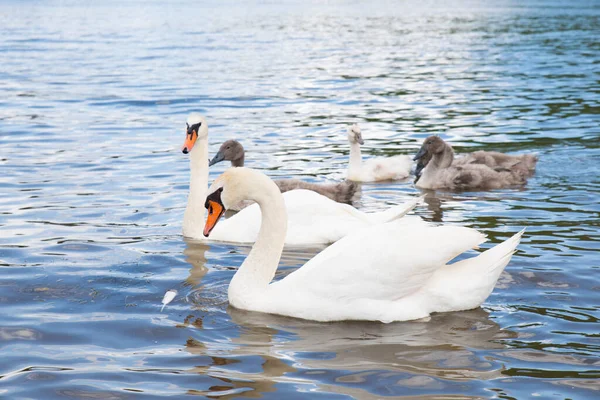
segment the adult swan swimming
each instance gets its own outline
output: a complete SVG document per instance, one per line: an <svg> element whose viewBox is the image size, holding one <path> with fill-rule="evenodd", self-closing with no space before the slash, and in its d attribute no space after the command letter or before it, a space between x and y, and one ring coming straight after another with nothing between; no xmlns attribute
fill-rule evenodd
<svg viewBox="0 0 600 400"><path fill-rule="evenodd" d="M284 194L284 214L286 209L289 228L284 236L286 245L320 245L333 243L352 231L399 218L415 207L419 199L415 199L405 204L393 207L383 212L365 213L358 210L349 205L338 203L312 191L302 190L293 190ZM204 204L208 185L208 126L205 118L193 112L187 119L187 131L182 153L190 154L190 186L187 206L184 214L183 229L184 236L203 239L202 232L205 214ZM212 240L243 243L250 243L256 240L260 228L261 214L259 206L255 204L246 208L224 221L216 228L211 236Z"/></svg>
<svg viewBox="0 0 600 400"><path fill-rule="evenodd" d="M395 222L369 227L343 238L321 252L303 266L279 281L271 283L280 259L287 227L285 202L277 186L264 173L241 167L229 169L211 185L205 205L209 211L203 235L209 236L226 208L243 200L254 200L263 212L259 235L251 251L230 282L228 296L230 304L236 308L319 321L366 320L389 322L423 318L431 313L465 310L479 307L491 293L499 276L512 257L523 231L477 256L447 265L448 261L485 241L486 236L471 228L452 226L435 227L419 224L410 229Z"/></svg>

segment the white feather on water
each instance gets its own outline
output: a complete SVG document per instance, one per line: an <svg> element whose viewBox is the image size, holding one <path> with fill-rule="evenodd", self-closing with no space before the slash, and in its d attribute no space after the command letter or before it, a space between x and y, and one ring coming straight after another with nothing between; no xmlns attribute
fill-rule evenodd
<svg viewBox="0 0 600 400"><path fill-rule="evenodd" d="M161 311L161 313L166 305L167 305L174 299L178 292L176 291L178 290L171 289L166 292L162 300L163 307L162 305Z"/></svg>

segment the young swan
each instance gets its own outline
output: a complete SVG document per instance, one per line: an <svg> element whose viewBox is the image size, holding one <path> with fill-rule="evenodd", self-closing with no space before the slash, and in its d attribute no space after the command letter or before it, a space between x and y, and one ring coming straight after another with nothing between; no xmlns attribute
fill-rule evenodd
<svg viewBox="0 0 600 400"><path fill-rule="evenodd" d="M526 184L527 180L533 173L537 159L534 155L511 156L500 153L479 151L455 160L452 147L437 136L429 136L425 141L414 159L419 160L419 164L424 165L421 175L415 182L417 187L428 189L470 190L475 189L495 189Z"/></svg>
<svg viewBox="0 0 600 400"><path fill-rule="evenodd" d="M347 130L348 140L350 144L350 156L347 177L350 181L369 182L404 179L409 176L412 164L410 157L406 155L401 155L390 157L378 157L362 161L360 145L364 144L360 127L356 123Z"/></svg>
<svg viewBox="0 0 600 400"><path fill-rule="evenodd" d="M356 183L348 181L332 184L322 184L306 182L298 179L286 179L282 180L274 180L282 193L296 189L304 189L313 191L331 199L337 202L351 204L353 196L355 195L357 188ZM237 140L228 140L221 145L219 150L209 164L211 166L222 161L231 161L231 167L244 167L245 153L243 146ZM251 202L245 202L241 205L247 205Z"/></svg>
<svg viewBox="0 0 600 400"><path fill-rule="evenodd" d="M245 168L232 168L217 178L210 188L204 205L209 211L203 234L208 237L226 208L243 200L254 200L261 208L261 225L258 237L248 256L231 280L228 291L229 302L235 308L319 321L364 320L388 322L423 318L434 312L460 311L479 307L491 293L499 276L510 260L518 244L523 231L477 256L447 265L450 260L485 241L485 236L473 229L455 226L405 225L396 221L363 229L343 238L321 252L303 266L279 281L272 282L280 259L287 228L286 210L283 198L276 185L265 174Z"/></svg>

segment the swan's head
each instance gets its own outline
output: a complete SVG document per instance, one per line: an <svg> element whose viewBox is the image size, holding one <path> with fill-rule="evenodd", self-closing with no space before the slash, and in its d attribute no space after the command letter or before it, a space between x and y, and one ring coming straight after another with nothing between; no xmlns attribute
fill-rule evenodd
<svg viewBox="0 0 600 400"><path fill-rule="evenodd" d="M234 161L239 160L244 158L244 149L242 145L238 141L234 140L228 140L222 144L219 150L213 159L209 162L209 166L211 166L222 161Z"/></svg>
<svg viewBox="0 0 600 400"><path fill-rule="evenodd" d="M361 130L358 124L353 124L347 131L348 137L348 141L352 144L359 143L357 144L363 145L364 143L362 136Z"/></svg>
<svg viewBox="0 0 600 400"><path fill-rule="evenodd" d="M419 151L412 160L424 160L421 162L425 167L430 159L436 154L442 153L447 146L445 142L439 136L433 135L425 139L425 140Z"/></svg>
<svg viewBox="0 0 600 400"><path fill-rule="evenodd" d="M264 199L266 194L270 200L277 195L281 196L279 189L274 182L263 173L249 168L241 167L234 167L228 169L215 180L209 189L205 204L208 214L204 230L204 236L208 237L214 227L225 210L234 206L245 200L254 200L260 203L260 199Z"/></svg>
<svg viewBox="0 0 600 400"><path fill-rule="evenodd" d="M194 145L198 139L206 139L208 136L208 128L206 120L204 117L197 113L191 113L188 117L186 123L186 139L183 146L182 151L185 155L191 152Z"/></svg>

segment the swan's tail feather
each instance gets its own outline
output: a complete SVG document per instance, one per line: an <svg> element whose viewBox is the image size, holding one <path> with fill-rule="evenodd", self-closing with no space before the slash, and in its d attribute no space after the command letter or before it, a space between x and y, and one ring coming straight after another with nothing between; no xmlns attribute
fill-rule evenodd
<svg viewBox="0 0 600 400"><path fill-rule="evenodd" d="M524 177L527 178L531 177L534 174L538 158L536 154L524 154L521 158L520 162L515 166Z"/></svg>
<svg viewBox="0 0 600 400"><path fill-rule="evenodd" d="M488 265L488 272L500 274L504 267L502 267L502 270L498 271L498 267L501 263L499 261L506 257L510 258L516 252L516 248L519 243L522 236L525 231L525 228L501 243L489 249L482 253L476 258L481 260L479 261ZM493 260L499 260L496 262Z"/></svg>
<svg viewBox="0 0 600 400"><path fill-rule="evenodd" d="M503 242L483 252L476 257L461 261L455 264L457 266L462 263L471 271L465 271L476 276L481 276L483 285L487 280L491 283L490 293L499 277L515 252L525 229L523 229ZM487 278L482 272L483 267L487 272Z"/></svg>
<svg viewBox="0 0 600 400"><path fill-rule="evenodd" d="M537 155L533 154L524 154L519 156L514 156L514 162L510 165L504 165L502 164L494 169L498 170L497 168L510 172L517 180L519 184L525 184L530 177L535 173L535 170L538 159Z"/></svg>
<svg viewBox="0 0 600 400"><path fill-rule="evenodd" d="M351 181L347 180L337 184L338 188L336 197L334 200L338 202L345 203L349 204L352 203L353 198L358 188L358 183Z"/></svg>
<svg viewBox="0 0 600 400"><path fill-rule="evenodd" d="M465 259L439 269L430 284L428 290L432 297L438 299L430 312L458 311L472 309L480 306L489 296L493 290L501 274L510 261L525 230L525 228L505 241L487 250L475 257Z"/></svg>
<svg viewBox="0 0 600 400"><path fill-rule="evenodd" d="M373 213L368 214L370 218L373 223L384 223L393 221L402 217L415 208L426 196L419 196L421 197L414 198L406 203L394 206L384 211Z"/></svg>
<svg viewBox="0 0 600 400"><path fill-rule="evenodd" d="M315 186L312 190L329 198L337 202L351 204L354 196L358 187L356 183L351 181L346 180L342 182L333 184L312 184Z"/></svg>

